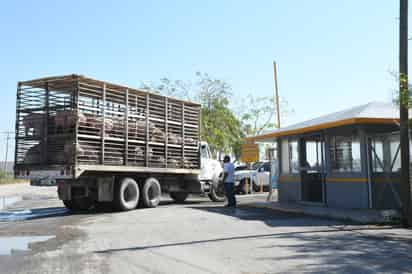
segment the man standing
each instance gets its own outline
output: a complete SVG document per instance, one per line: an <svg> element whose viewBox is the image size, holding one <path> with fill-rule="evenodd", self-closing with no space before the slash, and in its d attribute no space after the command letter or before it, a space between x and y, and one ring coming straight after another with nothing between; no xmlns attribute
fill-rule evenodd
<svg viewBox="0 0 412 274"><path fill-rule="evenodd" d="M225 192L228 202L227 207L236 207L236 201L234 189L234 167L233 163L230 162L230 158L227 154L224 158L224 176L223 180L224 184Z"/></svg>

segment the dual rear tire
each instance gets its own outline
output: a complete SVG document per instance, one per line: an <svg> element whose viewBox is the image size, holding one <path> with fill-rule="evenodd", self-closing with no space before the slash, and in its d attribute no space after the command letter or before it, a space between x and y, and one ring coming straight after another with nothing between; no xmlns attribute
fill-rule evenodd
<svg viewBox="0 0 412 274"><path fill-rule="evenodd" d="M161 188L160 184L157 179L151 177L145 180L145 181L139 188L139 185L134 179L126 177L121 179L115 186L114 201L115 208L121 211L126 211L134 209L138 207L153 208L158 206L160 202L161 194Z"/></svg>
<svg viewBox="0 0 412 274"><path fill-rule="evenodd" d="M113 209L120 211L127 211L132 210L138 207L153 208L159 205L161 197L161 187L159 181L155 178L151 177L146 179L143 184L138 184L133 178L127 177L123 177L116 182L114 187L113 200L112 202L97 202L90 197L74 198L70 200L63 200L65 207L74 212L79 211L85 211L91 209L94 205L97 208L103 208L107 211L110 206Z"/></svg>
<svg viewBox="0 0 412 274"><path fill-rule="evenodd" d="M115 184L114 194L114 198L113 202L116 209L122 211L126 211L131 210L137 207L139 200L140 196L140 192L139 187L136 181L131 178L125 177Z"/></svg>
<svg viewBox="0 0 412 274"><path fill-rule="evenodd" d="M143 185L142 191L142 195L141 199L142 199L141 203L144 207L149 208L153 208L158 206L160 202L161 194L161 188L160 184L157 179L156 179L152 177L147 179L146 179Z"/></svg>

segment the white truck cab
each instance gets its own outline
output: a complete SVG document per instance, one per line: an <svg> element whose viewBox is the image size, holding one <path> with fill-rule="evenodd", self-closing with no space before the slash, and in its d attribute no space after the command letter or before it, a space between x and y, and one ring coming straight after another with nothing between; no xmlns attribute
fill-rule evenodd
<svg viewBox="0 0 412 274"><path fill-rule="evenodd" d="M210 151L209 146L207 142L200 142L200 146L199 151L200 149L201 168L199 176L199 180L202 186L203 191L209 194L210 199L214 201L220 201L224 200L223 186L222 182L223 176L223 169L221 164L217 159L212 159L212 155Z"/></svg>

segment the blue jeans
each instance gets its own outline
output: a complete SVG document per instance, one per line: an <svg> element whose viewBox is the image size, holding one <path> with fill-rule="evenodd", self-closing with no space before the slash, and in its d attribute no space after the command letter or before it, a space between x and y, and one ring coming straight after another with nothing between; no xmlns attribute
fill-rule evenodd
<svg viewBox="0 0 412 274"><path fill-rule="evenodd" d="M228 201L228 206L232 207L236 207L236 200L234 190L234 183L224 183L225 193L226 196Z"/></svg>

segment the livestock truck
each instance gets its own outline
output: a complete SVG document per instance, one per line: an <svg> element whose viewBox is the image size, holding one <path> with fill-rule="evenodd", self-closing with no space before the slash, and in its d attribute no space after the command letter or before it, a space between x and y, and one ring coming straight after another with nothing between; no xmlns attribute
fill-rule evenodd
<svg viewBox="0 0 412 274"><path fill-rule="evenodd" d="M219 162L212 159L207 143L200 141L200 104L167 97L141 90L73 74L64 76L42 78L18 83L15 134L15 163L14 170L16 178L30 179L33 185L42 185L52 182L58 185L58 196L69 210L86 210L97 205L108 205L120 210L129 210L139 207L157 207L162 193L169 193L172 199L178 202L183 202L189 194L208 194L213 201L222 201L224 196L221 185L222 168Z"/></svg>

